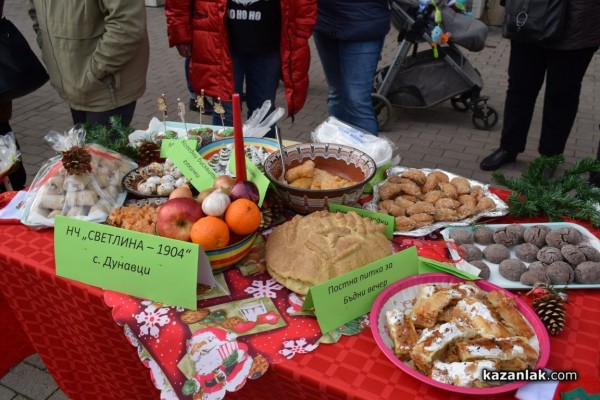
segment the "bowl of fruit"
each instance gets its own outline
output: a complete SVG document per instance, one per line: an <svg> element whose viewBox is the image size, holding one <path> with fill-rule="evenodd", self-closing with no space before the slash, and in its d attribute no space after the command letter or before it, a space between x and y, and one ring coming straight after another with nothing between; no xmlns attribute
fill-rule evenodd
<svg viewBox="0 0 600 400"><path fill-rule="evenodd" d="M237 182L231 177L224 178L218 177L212 188L201 191L195 199L190 191L182 190L178 192L162 205L157 213L156 232L160 236L196 243L204 250L214 272L221 272L239 262L250 252L257 237L257 231L262 219L262 214L257 204L258 198L257 191L251 182L245 181Z"/></svg>

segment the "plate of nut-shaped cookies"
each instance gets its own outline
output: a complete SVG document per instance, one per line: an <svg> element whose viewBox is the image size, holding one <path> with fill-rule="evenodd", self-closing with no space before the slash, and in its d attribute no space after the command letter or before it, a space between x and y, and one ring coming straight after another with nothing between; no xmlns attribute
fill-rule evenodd
<svg viewBox="0 0 600 400"><path fill-rule="evenodd" d="M547 331L533 310L517 297L504 289L483 280L469 281L445 273L432 273L414 276L398 281L384 290L375 301L370 314L370 326L377 344L388 358L404 372L421 381L441 389L464 394L489 395L511 391L523 386L526 382L513 380L504 382L496 380L502 371L522 372L544 368L549 358L550 345Z"/></svg>
<svg viewBox="0 0 600 400"><path fill-rule="evenodd" d="M365 204L364 208L373 211L394 216L395 220L395 234L407 236L422 236L448 226L467 226L483 217L498 217L508 214L508 205L488 189L489 185L448 172L437 169L423 169L398 166L386 170L387 179L375 185L372 200Z"/></svg>

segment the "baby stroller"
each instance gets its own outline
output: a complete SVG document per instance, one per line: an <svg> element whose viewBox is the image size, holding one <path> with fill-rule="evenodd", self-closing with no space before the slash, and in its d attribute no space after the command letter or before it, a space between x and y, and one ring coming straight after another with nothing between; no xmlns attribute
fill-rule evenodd
<svg viewBox="0 0 600 400"><path fill-rule="evenodd" d="M483 85L481 76L459 49L458 44L471 51L479 51L483 49L487 35L487 26L479 21L455 11L443 0L437 0L436 6L429 0L412 0L390 0L393 26L399 31L398 41L400 45L392 62L387 66L377 71L374 81L374 89L372 94L373 106L378 119L379 129L384 130L391 120L392 106L407 108L427 108L449 99L454 109L461 111L472 110L472 121L477 129L488 130L495 126L498 120L498 114L495 109L487 105L488 97L480 95ZM440 45L432 38L435 26L434 15L437 8L442 17L441 28L451 36L446 45ZM419 43L428 43L427 49L418 51Z"/></svg>

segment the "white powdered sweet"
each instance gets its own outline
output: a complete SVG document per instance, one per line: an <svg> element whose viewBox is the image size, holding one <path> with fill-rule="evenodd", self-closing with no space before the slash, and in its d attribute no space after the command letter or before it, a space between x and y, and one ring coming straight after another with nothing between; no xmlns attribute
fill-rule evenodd
<svg viewBox="0 0 600 400"><path fill-rule="evenodd" d="M471 387L476 380L481 380L482 372L484 369L491 370L495 370L495 362L485 360L484 361L468 362L456 362L446 363L439 361L435 361L433 367L431 374L432 379L443 383L465 387Z"/></svg>

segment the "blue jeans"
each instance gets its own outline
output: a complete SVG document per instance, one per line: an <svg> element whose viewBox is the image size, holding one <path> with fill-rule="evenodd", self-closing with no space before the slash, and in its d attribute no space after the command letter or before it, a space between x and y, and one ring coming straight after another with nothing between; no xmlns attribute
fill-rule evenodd
<svg viewBox="0 0 600 400"><path fill-rule="evenodd" d="M185 57L184 66L186 82L189 94L190 94L190 98L195 99L196 95L191 85L189 76L190 74L190 62L191 58L189 57Z"/></svg>
<svg viewBox="0 0 600 400"><path fill-rule="evenodd" d="M281 76L281 60L279 52L255 54L251 53L243 53L231 51L234 73L234 88L235 92L241 95L244 91L244 80L245 82L247 117L248 119L253 112L261 107L266 100L271 100L271 106L269 113L274 110L275 99ZM232 110L232 106L230 102L222 102L225 111L224 126L233 126ZM213 112L213 125L219 125L223 124L219 114ZM274 126L271 130L265 137L275 137Z"/></svg>
<svg viewBox="0 0 600 400"><path fill-rule="evenodd" d="M384 42L384 38L368 41L342 41L331 38L315 30L313 36L328 84L328 94L327 103L329 115L376 135L378 131L378 123L373 110L371 95L373 87L373 81Z"/></svg>

